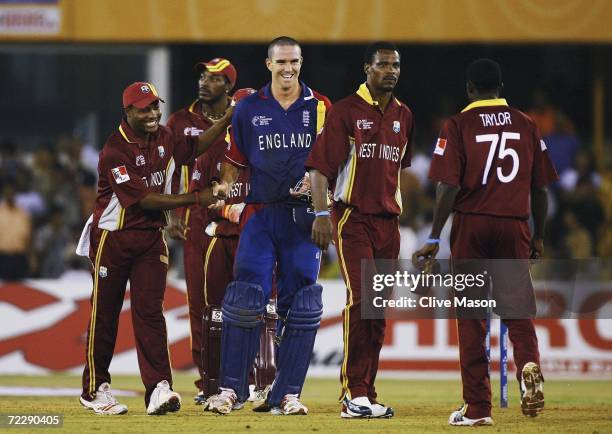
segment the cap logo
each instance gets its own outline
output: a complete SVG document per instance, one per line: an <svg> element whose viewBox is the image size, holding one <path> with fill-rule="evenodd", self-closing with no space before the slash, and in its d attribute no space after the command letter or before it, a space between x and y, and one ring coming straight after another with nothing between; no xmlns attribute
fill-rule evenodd
<svg viewBox="0 0 612 434"><path fill-rule="evenodd" d="M150 91L150 89L148 85L142 85L140 89L141 89L141 92L145 93L149 93Z"/></svg>
<svg viewBox="0 0 612 434"><path fill-rule="evenodd" d="M230 62L226 59L221 60L221 61L214 65L206 65L207 70L213 73L223 71L226 67L230 65ZM216 61L220 59L218 59L213 60Z"/></svg>

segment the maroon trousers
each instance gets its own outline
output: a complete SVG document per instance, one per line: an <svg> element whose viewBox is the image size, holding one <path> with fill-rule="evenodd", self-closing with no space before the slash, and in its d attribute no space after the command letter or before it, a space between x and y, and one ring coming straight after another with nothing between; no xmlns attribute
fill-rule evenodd
<svg viewBox="0 0 612 434"><path fill-rule="evenodd" d="M130 297L132 320L136 344L136 349L141 376L145 389L145 405L148 405L149 399L158 382L166 380L172 385L172 376L167 341L167 334L162 304L163 302L168 264L168 251L161 232L157 230L120 230L111 232L95 228L91 235L90 258L94 267L92 273L93 277L92 310L87 336L86 357L82 381L83 390L82 397L88 400L93 399L98 388L104 382L111 383L111 376L108 370L112 359L117 335L118 323L128 280L130 281Z"/></svg>
<svg viewBox="0 0 612 434"><path fill-rule="evenodd" d="M211 237L205 234L199 236L193 229L188 232L187 239L184 244L184 261L191 334L191 344L192 358L200 374L195 384L200 392L203 388L201 374L203 369L201 353L202 349L202 321L205 305L212 305L221 306L227 285L233 280L233 265L239 237Z"/></svg>
<svg viewBox="0 0 612 434"><path fill-rule="evenodd" d="M517 219L469 214L455 213L451 231L451 252L453 260L470 259L529 259L529 252L530 233L527 221ZM469 406L465 417L472 418L486 417L491 415L491 391L489 369L485 343L486 335L486 319L477 319L457 318L460 356L460 362L464 402ZM521 369L528 362L540 363L538 344L532 319L503 319L508 328L509 338L513 346L514 361L517 369L517 378L520 382Z"/></svg>
<svg viewBox="0 0 612 434"><path fill-rule="evenodd" d="M203 276L205 244L205 238L210 238L202 234L203 230L201 226L190 224L190 230L187 231L186 238L183 245L184 267L190 323L190 344L192 355L192 359L200 374L202 371L202 365L200 356L202 336L202 319L204 310L203 291ZM195 382L197 389L202 391L202 380L200 375Z"/></svg>
<svg viewBox="0 0 612 434"><path fill-rule="evenodd" d="M400 243L398 217L386 217L361 214L353 208L349 208L337 203L331 212L334 225L334 237L340 261L341 271L347 287L347 302L343 312L343 330L344 354L340 376L342 387L342 396L347 395L351 399L361 396L367 396L371 402L376 402L375 380L377 374L380 351L383 345L386 323L384 319L361 319L361 299L362 291L368 291L372 288L362 288L361 275L361 259L398 259Z"/></svg>

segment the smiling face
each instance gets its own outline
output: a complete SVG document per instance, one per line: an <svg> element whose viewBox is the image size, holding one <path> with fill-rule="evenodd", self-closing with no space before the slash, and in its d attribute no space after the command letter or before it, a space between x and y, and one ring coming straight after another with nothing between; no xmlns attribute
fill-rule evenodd
<svg viewBox="0 0 612 434"><path fill-rule="evenodd" d="M201 101L207 104L211 104L216 102L229 92L230 87L224 75L220 74L213 74L208 71L203 71L198 82L198 96Z"/></svg>
<svg viewBox="0 0 612 434"><path fill-rule="evenodd" d="M266 65L270 71L273 85L278 85L285 91L291 89L298 84L299 76L302 63L301 50L298 45L277 45L271 48L271 55L266 60Z"/></svg>
<svg viewBox="0 0 612 434"><path fill-rule="evenodd" d="M400 74L400 56L397 51L389 50L378 50L374 55L370 64L365 64L364 68L367 78L367 83L370 89L377 93L381 93L392 92L398 82Z"/></svg>
<svg viewBox="0 0 612 434"><path fill-rule="evenodd" d="M161 118L161 111L159 101L156 101L141 109L134 106L130 106L125 109L128 125L138 134L142 136L154 133L159 129L159 122Z"/></svg>

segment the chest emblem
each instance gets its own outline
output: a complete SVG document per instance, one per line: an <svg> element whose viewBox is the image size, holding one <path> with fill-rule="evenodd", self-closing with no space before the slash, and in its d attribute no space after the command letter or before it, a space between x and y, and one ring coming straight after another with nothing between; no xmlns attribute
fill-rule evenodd
<svg viewBox="0 0 612 434"><path fill-rule="evenodd" d="M251 121L253 126L265 126L269 125L272 119L271 117L267 117L264 115L257 115L253 117Z"/></svg>
<svg viewBox="0 0 612 434"><path fill-rule="evenodd" d="M368 130L372 129L374 122L366 119L361 119L356 121L356 125L357 129L362 130Z"/></svg>
<svg viewBox="0 0 612 434"><path fill-rule="evenodd" d="M184 129L184 135L187 136L198 136L204 131L201 129L199 129L195 127L187 127L185 128Z"/></svg>
<svg viewBox="0 0 612 434"><path fill-rule="evenodd" d="M397 121L393 121L393 130L396 134L400 132L400 122L396 120Z"/></svg>
<svg viewBox="0 0 612 434"><path fill-rule="evenodd" d="M145 165L145 159L143 155L138 155L137 157L136 155L136 160L135 162L136 166L141 166Z"/></svg>
<svg viewBox="0 0 612 434"><path fill-rule="evenodd" d="M162 158L165 156L165 148L162 146L158 146L159 157Z"/></svg>
<svg viewBox="0 0 612 434"><path fill-rule="evenodd" d="M303 125L306 127L308 127L310 123L310 113L308 110L304 110L303 113Z"/></svg>

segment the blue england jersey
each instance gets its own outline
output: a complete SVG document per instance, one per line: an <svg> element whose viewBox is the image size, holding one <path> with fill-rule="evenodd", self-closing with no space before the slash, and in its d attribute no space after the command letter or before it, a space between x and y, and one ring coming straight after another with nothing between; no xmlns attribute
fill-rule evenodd
<svg viewBox="0 0 612 434"><path fill-rule="evenodd" d="M314 91L301 82L302 94L287 110L283 109L272 95L269 84L257 92L242 99L234 110L230 135L230 143L225 156L227 162L239 167L251 167L251 190L246 199L246 203L275 203L286 202L291 198L289 191L304 176L305 170L304 163L314 144L317 134L323 126L326 111L331 105L328 98Z"/></svg>

